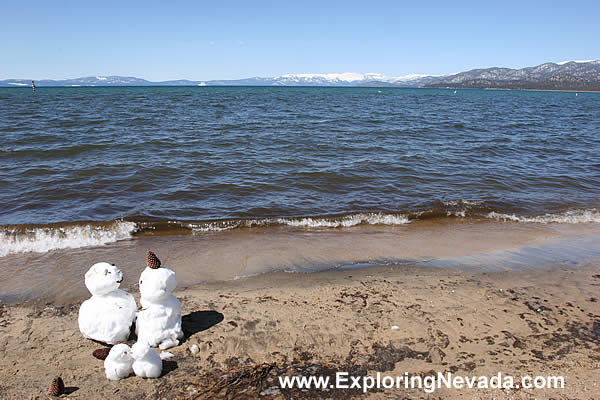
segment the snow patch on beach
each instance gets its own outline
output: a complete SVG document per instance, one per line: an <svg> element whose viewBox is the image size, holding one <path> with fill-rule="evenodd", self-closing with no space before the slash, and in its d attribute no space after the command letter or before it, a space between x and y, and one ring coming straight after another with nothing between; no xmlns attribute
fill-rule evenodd
<svg viewBox="0 0 600 400"><path fill-rule="evenodd" d="M494 212L490 212L486 217L500 221L524 222L529 223L540 223L544 224L553 223L565 223L569 224L586 223L600 223L600 212L596 209L589 209L585 210L573 210L555 214L546 214L532 217L518 216L514 214L505 214Z"/></svg>
<svg viewBox="0 0 600 400"><path fill-rule="evenodd" d="M39 227L20 229L5 229L0 232L0 258L11 254L32 252L43 253L56 249L75 248L104 245L121 240L130 239L137 228L136 223L124 221L119 221L106 225L81 225L62 227Z"/></svg>

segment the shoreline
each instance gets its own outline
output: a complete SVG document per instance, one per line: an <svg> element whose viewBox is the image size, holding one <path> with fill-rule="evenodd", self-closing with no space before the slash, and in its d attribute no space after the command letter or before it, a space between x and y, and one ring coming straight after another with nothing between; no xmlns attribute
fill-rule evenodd
<svg viewBox="0 0 600 400"><path fill-rule="evenodd" d="M303 273L397 264L418 267L432 267L462 270L516 270L530 266L544 267L559 263L568 265L596 261L600 262L600 251L596 244L600 234L600 224L549 224L498 222L487 220L457 220L451 223L445 220L428 219L401 225L362 225L345 228L309 229L289 226L248 228L188 235L145 235L100 246L61 249L40 253L13 254L3 257L4 271L3 281L0 287L0 301L13 304L28 302L66 304L84 299L90 296L81 279L90 266L98 262L116 263L124 275L123 290L137 290L137 277L143 269L146 251L151 250L161 257L164 264L176 272L180 287L189 287L214 282L223 282L278 271Z"/></svg>
<svg viewBox="0 0 600 400"><path fill-rule="evenodd" d="M112 88L116 89L131 88L196 88L270 88L278 88L299 89L308 88L331 89L406 89L410 90L419 89L441 89L500 90L525 91L569 92L590 93L600 93L600 90L555 89L500 88L488 87L475 88L475 87L458 87L446 86L442 87L416 86L380 86L376 85L370 86L361 85L355 86L351 85L337 86L315 85L81 85L49 86L39 85L35 88L64 89L69 89L94 88L101 89ZM31 90L31 86L27 84L28 85L0 86L3 89L22 89Z"/></svg>
<svg viewBox="0 0 600 400"><path fill-rule="evenodd" d="M504 88L484 87L478 88L456 87L425 87L421 89L437 89L460 90L482 90L505 91L528 91L551 92L558 92L581 93L600 93L600 90L587 90L565 89L532 89L522 88L518 89L514 88Z"/></svg>
<svg viewBox="0 0 600 400"><path fill-rule="evenodd" d="M91 356L92 351L102 346L81 337L77 325L77 303L60 307L51 306L0 306L0 395L6 399L42 398L54 375L62 375L72 399L207 398L255 398L263 393L262 398L322 398L325 392L276 389L278 375L332 375L338 370L362 376L380 373L401 377L405 373L421 375L447 371L459 375L493 376L500 372L511 375L565 375L566 387L560 390L525 390L443 389L432 394L444 398L493 398L504 399L525 396L540 398L592 398L600 395L596 372L600 365L600 314L599 309L600 263L577 268L558 267L547 271L471 272L433 268L398 266L298 274L279 272L233 281L213 283L176 291L183 307L184 343L168 350L176 356L165 361L163 376L155 381L132 377L116 382L106 380L101 362ZM430 398L421 390L393 389L368 394L374 398ZM358 391L334 390L326 394L334 398L363 397ZM237 383L223 384L222 375L238 376ZM190 350L194 344L199 348L194 355Z"/></svg>

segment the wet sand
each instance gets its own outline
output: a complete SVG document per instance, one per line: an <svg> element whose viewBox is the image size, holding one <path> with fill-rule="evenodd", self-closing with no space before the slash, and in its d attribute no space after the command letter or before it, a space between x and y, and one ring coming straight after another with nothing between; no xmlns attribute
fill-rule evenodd
<svg viewBox="0 0 600 400"><path fill-rule="evenodd" d="M393 266L307 274L273 273L222 283L214 283L177 291L183 306L185 342L169 350L176 356L164 361L163 377L153 380L132 377L116 382L106 380L102 362L92 357L92 351L103 346L83 338L77 328L78 303L58 307L49 305L5 306L0 307L0 399L45 399L48 386L54 376L61 375L71 399L316 398L346 398L363 396L360 392L344 390L308 391L278 389L277 375L331 375L343 370L358 376L382 372L388 375L418 374L423 376L439 372L452 372L458 375L544 375L564 375L566 388L553 390L444 389L428 394L421 390L394 389L369 393L372 398L553 399L592 399L600 397L600 383L597 379L600 362L600 263L584 266L502 272L471 272L437 268ZM189 350L195 345L199 346L195 355Z"/></svg>
<svg viewBox="0 0 600 400"><path fill-rule="evenodd" d="M542 246L557 239L587 236L600 236L600 224L547 224L500 222L467 218L463 219L431 219L404 225L364 225L347 228L306 229L289 227L245 228L228 231L181 235L147 235L102 246L56 250L43 253L20 253L0 258L3 278L0 282L0 300L10 303L23 303L29 301L41 301L61 305L83 300L90 295L83 283L83 276L92 264L103 261L117 264L124 274L124 281L121 287L128 290L136 290L138 276L144 268L146 251L150 249L156 253L164 264L176 272L181 287L228 280L276 271L313 272L359 265L404 264L416 265L423 263L446 266L455 258L476 257L469 262L475 270L496 268L500 259L478 259L478 255L506 251L517 248ZM578 246L574 262L581 262L580 257L590 250L597 253L595 257L600 261L600 252L597 246ZM528 256L525 260L535 265L549 261ZM502 269L519 269L519 261L513 266L505 263ZM548 260L552 263L561 258L554 255ZM546 248L539 250L539 254L550 254ZM500 258L511 258L512 254L504 254Z"/></svg>

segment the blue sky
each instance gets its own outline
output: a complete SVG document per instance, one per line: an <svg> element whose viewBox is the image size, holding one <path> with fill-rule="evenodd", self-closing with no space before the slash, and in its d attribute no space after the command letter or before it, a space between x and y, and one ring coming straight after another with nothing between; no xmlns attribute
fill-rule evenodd
<svg viewBox="0 0 600 400"><path fill-rule="evenodd" d="M291 73L377 72L392 76L416 73L445 74L481 67L500 66L515 68L535 65L550 61L600 59L600 5L599 1L396 1L213 1L47 1L2 0L0 29L0 78L57 79L101 75L129 75L154 80L181 79L204 80L270 76Z"/></svg>

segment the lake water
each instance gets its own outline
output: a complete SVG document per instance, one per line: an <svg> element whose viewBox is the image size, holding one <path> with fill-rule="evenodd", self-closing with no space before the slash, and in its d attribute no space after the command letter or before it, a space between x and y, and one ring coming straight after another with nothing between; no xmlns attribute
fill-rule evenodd
<svg viewBox="0 0 600 400"><path fill-rule="evenodd" d="M0 265L12 274L11 290L0 286L0 290L17 298L25 292L13 288L26 271L61 270L61 259L77 264L73 278L53 287L48 295L81 280L80 273L102 257L117 257L106 250L120 248L119 259L135 264L125 256L127 247L149 240L174 262L189 263L193 283L289 268L304 270L372 260L429 259L444 255L430 249L426 228L449 230L445 244L457 232L475 224L479 236L464 236L472 244L487 231L501 232L508 223L515 238L529 228L532 238L561 236L565 225L587 226L600 223L600 94L559 92L368 88L230 87L162 87L40 88L35 92L21 88L0 88ZM395 244L394 233L415 231L414 251ZM210 275L206 263L230 263L233 273ZM250 253L258 257L254 268L239 266ZM230 256L211 258L205 253L218 248ZM25 298L35 298L42 285L38 283ZM368 241L368 232L378 232L381 240ZM492 249L470 245L468 253ZM257 254L254 245L270 249L267 254ZM323 246L321 234L338 247ZM80 284L72 296L81 295ZM372 250L385 243L386 249Z"/></svg>

